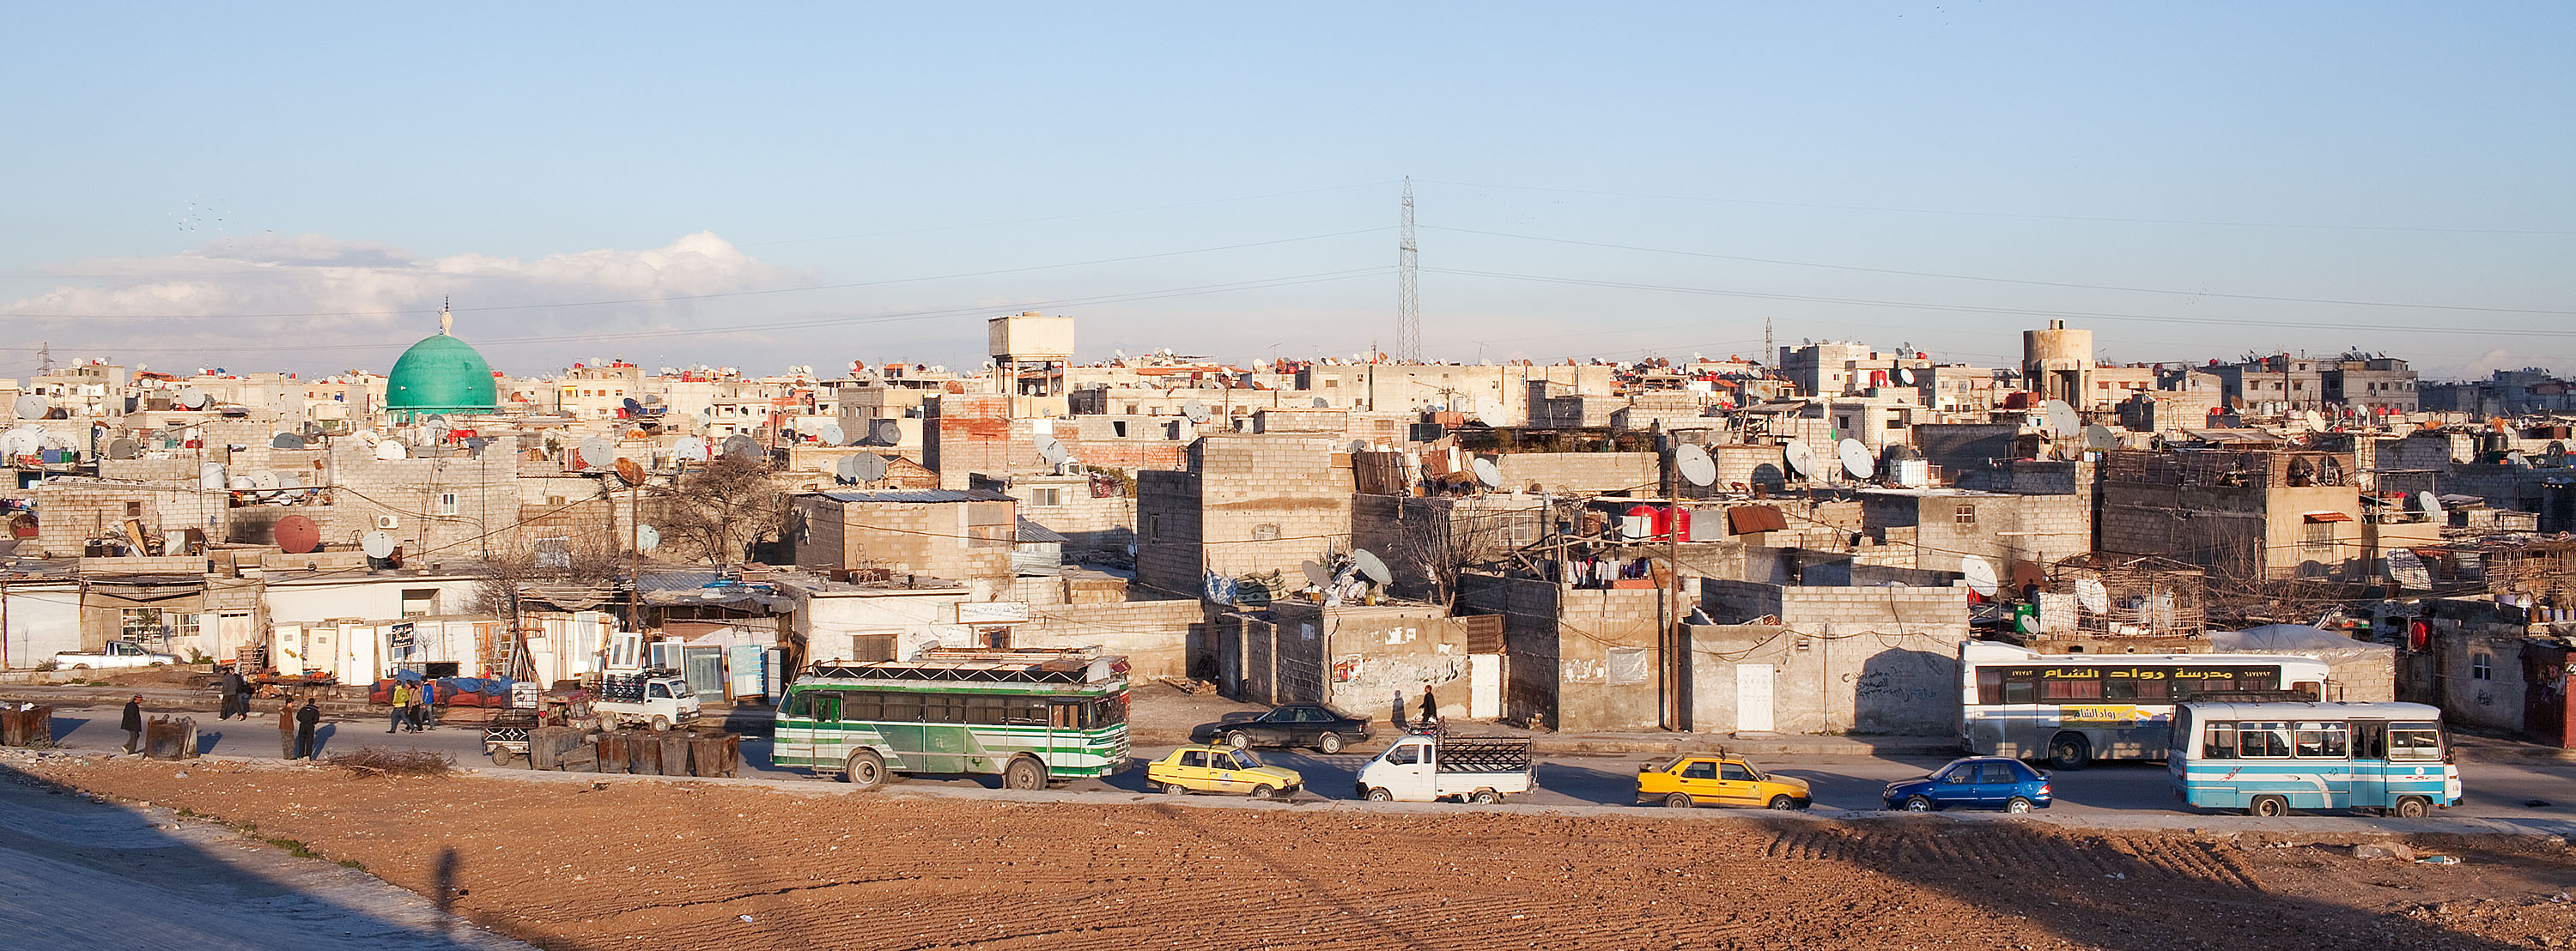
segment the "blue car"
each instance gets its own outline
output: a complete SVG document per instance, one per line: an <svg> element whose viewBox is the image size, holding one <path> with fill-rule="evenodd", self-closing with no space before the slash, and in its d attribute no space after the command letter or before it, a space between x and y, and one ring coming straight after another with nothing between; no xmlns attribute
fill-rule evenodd
<svg viewBox="0 0 2576 951"><path fill-rule="evenodd" d="M1922 812L1954 807L1993 808L2017 814L2050 807L2052 800L2049 774L2014 759L2002 757L1973 757L1954 760L1925 776L1888 784L1882 796L1886 808Z"/></svg>

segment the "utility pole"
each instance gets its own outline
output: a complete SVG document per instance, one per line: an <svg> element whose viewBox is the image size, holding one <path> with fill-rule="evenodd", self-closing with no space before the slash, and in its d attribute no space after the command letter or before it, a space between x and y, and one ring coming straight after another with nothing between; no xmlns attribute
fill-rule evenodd
<svg viewBox="0 0 2576 951"><path fill-rule="evenodd" d="M1399 244L1397 317L1399 325L1397 359L1410 362L1422 360L1418 303L1418 248L1415 225L1413 193L1408 175L1403 182Z"/></svg>

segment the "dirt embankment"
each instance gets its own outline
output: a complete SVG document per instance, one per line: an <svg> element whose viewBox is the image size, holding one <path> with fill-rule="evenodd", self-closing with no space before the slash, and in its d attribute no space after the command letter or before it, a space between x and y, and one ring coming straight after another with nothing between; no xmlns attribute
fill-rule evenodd
<svg viewBox="0 0 2576 951"><path fill-rule="evenodd" d="M1033 804L876 794L818 795L727 786L620 781L568 786L467 775L444 781L351 780L323 769L215 763L164 764L51 757L24 769L83 789L190 810L301 842L327 860L349 860L497 930L554 948L708 947L849 948L1955 948L2271 949L2341 947L2485 949L2576 946L2576 903L2552 899L2576 886L2566 845L2495 837L2414 843L2467 861L2450 867L2352 857L2349 849L2173 835L2079 835L2024 823L1902 818L1839 822L1761 815L1604 816L1482 811L1376 813L1312 806L1246 810L1088 801Z"/></svg>

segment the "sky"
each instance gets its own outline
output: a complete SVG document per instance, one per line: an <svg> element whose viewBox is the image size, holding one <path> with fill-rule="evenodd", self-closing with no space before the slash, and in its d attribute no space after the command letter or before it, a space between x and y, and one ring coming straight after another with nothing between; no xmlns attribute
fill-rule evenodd
<svg viewBox="0 0 2576 951"><path fill-rule="evenodd" d="M2576 368L2576 3L1192 4L2 4L0 23L0 377L32 375L40 360L103 357L164 370L384 371L451 299L457 334L515 375L599 359L837 375L850 361L979 364L987 318L1030 310L1078 318L1078 360L1159 349L1238 361L1396 351L1400 200L1409 181L1416 205L1422 354L1455 361L1758 355L1764 341L1855 340L1989 366L2017 362L2021 331L2056 319L2095 330L2101 360L2175 362L2359 349L2410 359L2430 379L2530 366Z"/></svg>

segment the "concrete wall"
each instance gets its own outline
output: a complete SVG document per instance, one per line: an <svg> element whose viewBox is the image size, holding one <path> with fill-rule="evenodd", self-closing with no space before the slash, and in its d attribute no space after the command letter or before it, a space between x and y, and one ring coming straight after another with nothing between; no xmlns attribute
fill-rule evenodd
<svg viewBox="0 0 2576 951"><path fill-rule="evenodd" d="M55 653L82 649L81 586L75 582L0 581L0 599L6 599L5 627L0 627L0 669L30 669L48 662Z"/></svg>
<svg viewBox="0 0 2576 951"><path fill-rule="evenodd" d="M1031 621L1013 628L1011 642L1013 647L1097 647L1104 653L1128 656L1132 681L1141 682L1159 677L1188 678L1189 646L1194 636L1204 636L1205 615L1201 601L1175 599L1031 608Z"/></svg>
<svg viewBox="0 0 2576 951"><path fill-rule="evenodd" d="M1503 486L1521 491L1536 483L1546 492L1560 494L1602 493L1642 489L1641 494L1653 494L1659 483L1659 460L1655 453L1503 453L1495 458Z"/></svg>
<svg viewBox="0 0 2576 951"><path fill-rule="evenodd" d="M1462 718L1468 709L1466 626L1437 606L1413 605L1328 607L1292 601L1281 605L1273 614L1283 630L1293 629L1301 640L1311 631L1322 645L1316 677L1323 686L1323 701L1347 712L1383 720L1389 717L1400 697L1410 717L1418 712L1421 693L1428 684L1443 718Z"/></svg>
<svg viewBox="0 0 2576 951"><path fill-rule="evenodd" d="M1690 730L1726 734L1740 729L1742 667L1760 665L1771 667L1774 732L1813 734L1865 733L1938 736L1956 732L1959 714L1960 676L1955 652L1963 636L1946 633L1884 633L1853 628L1849 633L1825 634L1786 625L1720 625L1689 628Z"/></svg>
<svg viewBox="0 0 2576 951"><path fill-rule="evenodd" d="M1141 589L1166 595L1197 596L1201 593L1206 554L1201 544L1203 536L1201 498L1204 479L1196 472L1138 472L1138 550L1136 558L1136 585Z"/></svg>
<svg viewBox="0 0 2576 951"><path fill-rule="evenodd" d="M1568 731L1626 731L1661 728L1659 672L1663 670L1657 627L1662 592L1651 589L1573 589L1535 579L1469 575L1462 582L1461 614L1503 614L1506 652L1505 718Z"/></svg>

